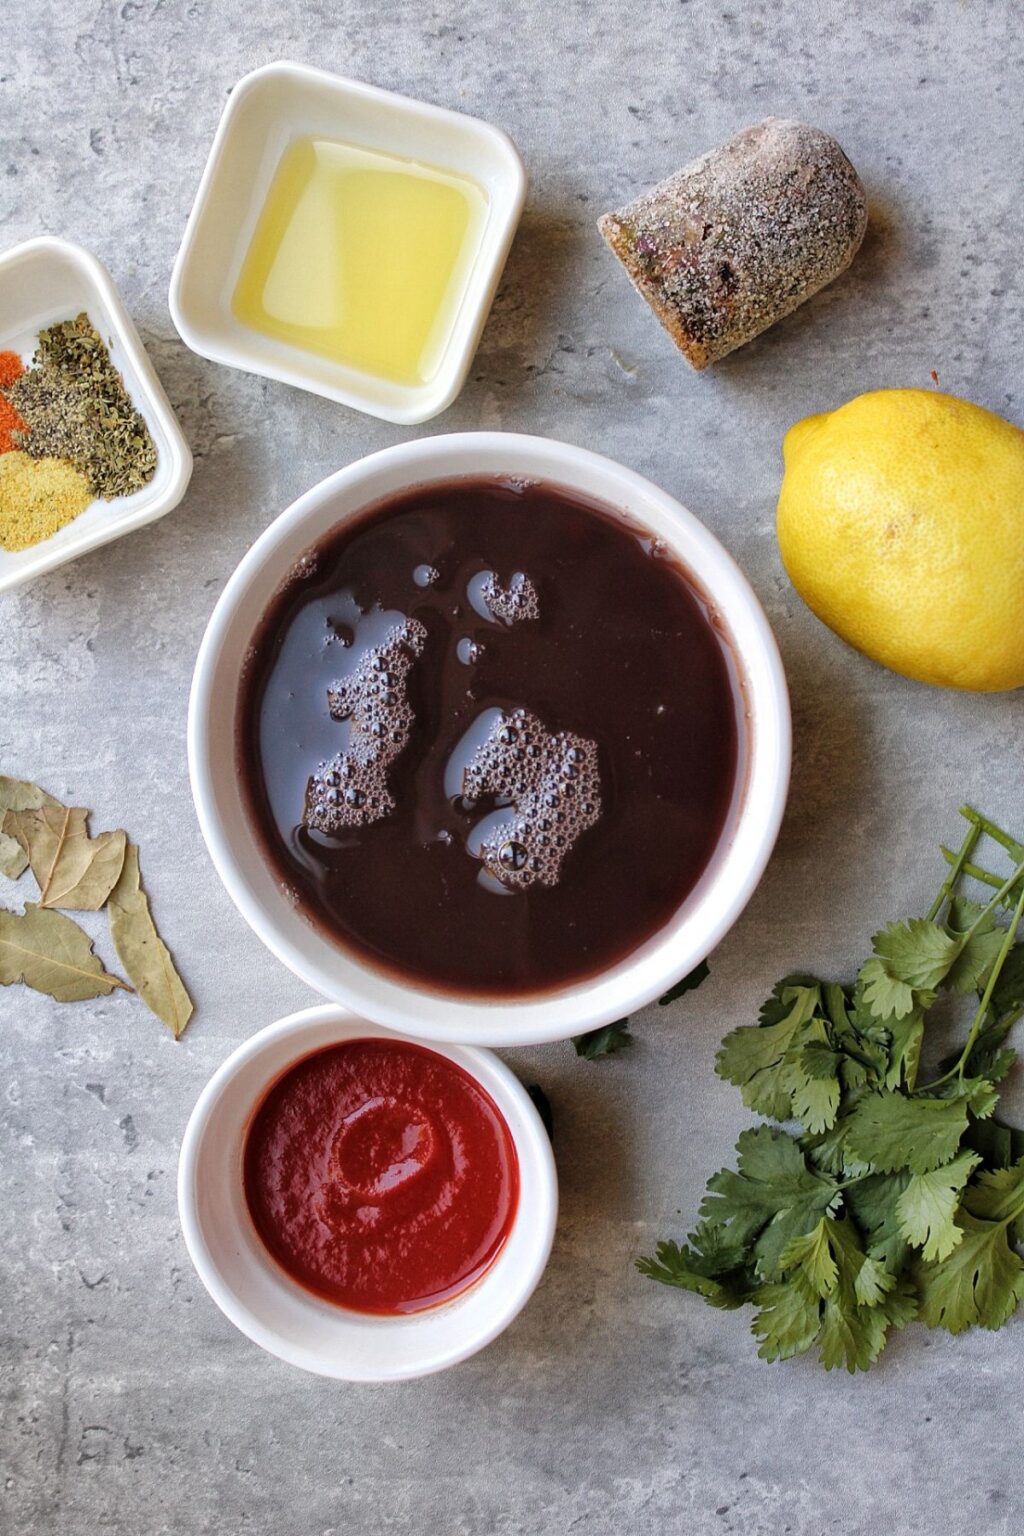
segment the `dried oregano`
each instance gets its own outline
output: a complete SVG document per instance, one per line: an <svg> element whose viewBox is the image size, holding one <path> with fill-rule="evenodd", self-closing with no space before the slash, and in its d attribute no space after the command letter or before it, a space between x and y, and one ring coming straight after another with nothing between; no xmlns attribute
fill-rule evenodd
<svg viewBox="0 0 1024 1536"><path fill-rule="evenodd" d="M18 447L36 459L55 458L67 460L86 477L95 496L106 499L133 494L150 480L156 470L157 450L143 418L136 410L102 340L84 312L75 319L57 323L40 333L32 365L4 391L23 419L28 431L11 433Z"/></svg>

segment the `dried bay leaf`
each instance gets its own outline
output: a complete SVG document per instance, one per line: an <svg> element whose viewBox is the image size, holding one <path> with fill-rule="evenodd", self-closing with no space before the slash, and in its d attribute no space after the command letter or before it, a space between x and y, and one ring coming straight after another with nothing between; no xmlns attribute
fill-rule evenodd
<svg viewBox="0 0 1024 1536"><path fill-rule="evenodd" d="M115 987L131 991L124 982L106 972L98 956L94 954L90 937L71 919L28 902L23 914L0 908L0 985L10 985L19 981L59 1002L77 1001L109 994Z"/></svg>
<svg viewBox="0 0 1024 1536"><path fill-rule="evenodd" d="M99 910L106 902L121 873L128 838L123 830L102 833L90 838L87 827L88 811L75 807L67 808L55 803L35 808L6 812L3 821L3 833L16 841L27 856L40 890L39 907L44 908L60 907L75 910Z"/></svg>
<svg viewBox="0 0 1024 1536"><path fill-rule="evenodd" d="M7 811L17 812L48 806L63 809L58 801L38 785L0 774L0 828ZM28 866L28 854L15 838L0 830L0 872L12 879L18 879Z"/></svg>
<svg viewBox="0 0 1024 1536"><path fill-rule="evenodd" d="M153 1013L170 1028L176 1039L184 1032L193 1011L193 1005L166 946L160 938L151 915L147 897L141 886L137 846L128 843L120 878L110 896L108 908L111 935L117 955L140 996Z"/></svg>

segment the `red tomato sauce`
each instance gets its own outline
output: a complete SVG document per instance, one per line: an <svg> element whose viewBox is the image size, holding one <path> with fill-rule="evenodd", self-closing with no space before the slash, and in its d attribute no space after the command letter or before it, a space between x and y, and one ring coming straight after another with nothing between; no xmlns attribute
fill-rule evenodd
<svg viewBox="0 0 1024 1536"><path fill-rule="evenodd" d="M323 1298L350 1309L377 1314L409 1313L437 1304L464 1290L485 1272L504 1245L517 1210L519 1178L516 1151L505 1119L487 1093L454 1062L428 1049L398 1041L372 1038L347 1041L311 1054L288 1069L271 1088L254 1113L243 1153L244 1194L257 1232L270 1253L292 1278Z"/></svg>

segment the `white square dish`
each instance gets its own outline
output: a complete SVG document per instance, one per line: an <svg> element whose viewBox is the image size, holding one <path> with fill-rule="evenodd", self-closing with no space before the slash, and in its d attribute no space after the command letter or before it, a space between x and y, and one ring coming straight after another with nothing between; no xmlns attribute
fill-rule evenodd
<svg viewBox="0 0 1024 1536"><path fill-rule="evenodd" d="M401 425L419 424L443 411L460 391L485 323L525 200L527 175L515 147L502 131L481 120L305 66L280 61L255 70L236 84L220 121L172 273L168 306L181 337L193 350L207 358L294 385ZM449 336L433 376L426 383L399 384L253 330L233 314L232 297L277 169L288 146L301 137L320 137L471 177L486 193L487 209Z"/></svg>
<svg viewBox="0 0 1024 1536"><path fill-rule="evenodd" d="M133 323L106 268L84 248L57 238L43 237L25 242L0 255L0 350L13 350L30 360L40 330L85 311L103 340L133 402L145 420L157 449L157 468L151 481L132 495L109 500L95 499L73 520L48 539L21 551L0 550L0 593L159 518L181 501L192 473L192 455Z"/></svg>

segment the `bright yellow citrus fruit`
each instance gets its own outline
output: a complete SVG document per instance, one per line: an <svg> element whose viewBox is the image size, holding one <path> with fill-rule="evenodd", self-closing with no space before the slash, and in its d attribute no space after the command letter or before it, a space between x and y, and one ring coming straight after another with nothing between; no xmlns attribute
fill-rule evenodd
<svg viewBox="0 0 1024 1536"><path fill-rule="evenodd" d="M987 692L1024 686L1024 431L977 405L938 392L893 388L863 394L832 413L808 417L791 428L784 440L785 473L776 516L781 554L793 584L815 614L853 646L897 672L939 686Z"/></svg>

